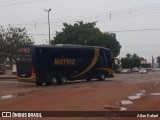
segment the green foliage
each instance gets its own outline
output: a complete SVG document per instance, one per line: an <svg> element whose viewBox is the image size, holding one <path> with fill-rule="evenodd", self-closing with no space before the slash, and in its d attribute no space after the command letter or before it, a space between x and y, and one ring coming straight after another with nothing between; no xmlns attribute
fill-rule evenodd
<svg viewBox="0 0 160 120"><path fill-rule="evenodd" d="M115 57L119 55L121 46L119 42L118 42L116 38L116 34L112 33L102 33L99 29L94 26L96 26L96 22L88 23L83 23L83 21L76 23L73 25L65 23L62 25L64 25L64 29L63 27L62 32L56 32L56 37L55 35L54 40L51 41L51 44L55 45L56 44L69 44L84 45L95 46L99 46L108 48L112 50L113 54Z"/></svg>
<svg viewBox="0 0 160 120"><path fill-rule="evenodd" d="M135 54L132 55L128 53L125 58L123 58L121 59L122 67L124 68L128 68L132 69L134 67L140 67L141 63L141 60L144 58L137 56L139 55Z"/></svg>
<svg viewBox="0 0 160 120"><path fill-rule="evenodd" d="M0 64L1 64L5 63L3 62L7 60L5 56L6 55L1 54L3 55L0 55Z"/></svg>
<svg viewBox="0 0 160 120"><path fill-rule="evenodd" d="M31 39L27 34L27 32L25 28L18 28L10 27L5 30L1 25L0 32L0 60L1 58L0 62L3 63L7 58L9 59L11 64L12 64L12 63L15 58L16 53L15 52L17 46L25 44L32 44L34 43Z"/></svg>
<svg viewBox="0 0 160 120"><path fill-rule="evenodd" d="M131 58L129 58L125 57L127 58L123 58L121 59L122 67L125 68L131 68Z"/></svg>
<svg viewBox="0 0 160 120"><path fill-rule="evenodd" d="M148 63L144 64L141 64L141 67L144 68L151 68L151 64L150 63L146 64Z"/></svg>
<svg viewBox="0 0 160 120"><path fill-rule="evenodd" d="M126 57L129 58L132 56L131 54L127 53Z"/></svg>

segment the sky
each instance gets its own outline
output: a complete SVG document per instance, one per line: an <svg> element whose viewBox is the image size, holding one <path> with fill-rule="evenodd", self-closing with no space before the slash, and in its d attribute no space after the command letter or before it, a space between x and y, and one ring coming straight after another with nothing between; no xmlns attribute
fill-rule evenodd
<svg viewBox="0 0 160 120"><path fill-rule="evenodd" d="M51 39L54 36L56 31L61 31L64 22L68 23L73 24L77 21L92 22L97 21L97 27L103 32L111 32L116 33L116 37L122 46L119 58L124 57L128 53L132 54L136 53L141 57L143 57L149 61L151 61L152 55L155 59L155 57L160 56L160 0L44 0L11 0L0 0L0 14L1 16L0 21L0 25L6 28L10 25L16 27L24 27L27 29L27 33L34 38L35 44L48 44L48 20L47 16L48 14L45 10L52 9L49 13L50 17L51 29Z"/></svg>

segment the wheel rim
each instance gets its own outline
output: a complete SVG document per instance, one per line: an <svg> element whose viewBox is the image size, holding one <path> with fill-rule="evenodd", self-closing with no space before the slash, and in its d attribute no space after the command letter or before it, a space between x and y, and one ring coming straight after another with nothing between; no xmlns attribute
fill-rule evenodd
<svg viewBox="0 0 160 120"><path fill-rule="evenodd" d="M66 77L62 77L62 82L64 83L68 82L67 81Z"/></svg>
<svg viewBox="0 0 160 120"><path fill-rule="evenodd" d="M57 84L57 79L56 78L52 78L52 82L53 84Z"/></svg>
<svg viewBox="0 0 160 120"><path fill-rule="evenodd" d="M44 82L43 81L42 86L45 86L47 84Z"/></svg>
<svg viewBox="0 0 160 120"><path fill-rule="evenodd" d="M101 80L105 80L105 75L103 73L100 78Z"/></svg>

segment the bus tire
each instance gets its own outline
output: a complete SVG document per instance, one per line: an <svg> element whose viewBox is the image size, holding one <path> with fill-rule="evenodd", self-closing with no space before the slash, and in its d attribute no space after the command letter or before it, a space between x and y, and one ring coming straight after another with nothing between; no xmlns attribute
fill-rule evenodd
<svg viewBox="0 0 160 120"><path fill-rule="evenodd" d="M58 79L58 81L57 81L59 85L61 85L67 83L67 81L66 77L62 76L59 76Z"/></svg>
<svg viewBox="0 0 160 120"><path fill-rule="evenodd" d="M44 76L45 81L45 85L52 85L52 80L51 76L46 76L45 78Z"/></svg>
<svg viewBox="0 0 160 120"><path fill-rule="evenodd" d="M50 81L52 80L48 81L47 80L46 85L52 85L52 81Z"/></svg>
<svg viewBox="0 0 160 120"><path fill-rule="evenodd" d="M42 86L43 83L42 82L36 81L36 85L38 86Z"/></svg>
<svg viewBox="0 0 160 120"><path fill-rule="evenodd" d="M90 81L91 81L91 78L88 78L85 80Z"/></svg>
<svg viewBox="0 0 160 120"><path fill-rule="evenodd" d="M58 78L56 77L52 77L52 83L53 85L57 85L58 83Z"/></svg>
<svg viewBox="0 0 160 120"><path fill-rule="evenodd" d="M36 82L37 87L38 86L42 86L47 85L47 82L44 82L45 79L48 79L44 76L38 76Z"/></svg>
<svg viewBox="0 0 160 120"><path fill-rule="evenodd" d="M104 81L106 77L106 74L104 73L100 73L98 78L100 81Z"/></svg>

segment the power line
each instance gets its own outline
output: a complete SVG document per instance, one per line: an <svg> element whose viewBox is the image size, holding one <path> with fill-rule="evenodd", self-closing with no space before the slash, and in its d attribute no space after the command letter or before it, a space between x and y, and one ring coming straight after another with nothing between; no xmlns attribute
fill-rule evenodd
<svg viewBox="0 0 160 120"><path fill-rule="evenodd" d="M109 32L132 32L143 31L147 31L160 30L160 28L148 28L146 29L138 29L126 30L113 31L106 31Z"/></svg>
<svg viewBox="0 0 160 120"><path fill-rule="evenodd" d="M110 20L111 17L111 20L117 19L128 18L138 16L151 14L160 13L160 9L157 7L160 7L160 3L156 4L154 4L141 7L137 7L128 9L119 10L119 13L118 11L106 12L98 13L94 14L90 14L81 16L71 17L66 18L56 19L53 21L51 21L51 25L52 27L53 23L55 28L55 24L60 24L64 23L68 21L69 22L85 20L103 21ZM37 22L38 21L40 21L46 19L46 17L42 17L44 18L41 18L26 22L18 24L12 25L10 26L21 26L25 25L25 27L29 29L30 27L33 31L35 28L35 22L36 20L36 25L36 29L46 29L47 27L47 22ZM160 30L160 28L151 28L147 29L141 29L127 30L123 30L107 31L108 32L130 32L147 31ZM134 10L134 14L133 12ZM141 10L143 11L140 11ZM38 27L39 26L41 27ZM46 27L43 27L44 26Z"/></svg>
<svg viewBox="0 0 160 120"><path fill-rule="evenodd" d="M160 28L148 28L144 29L138 29L126 30L112 31L105 31L110 33L123 32L135 32L148 31L160 30ZM32 35L39 36L37 35L41 36L45 36L49 34L40 33L36 33L38 34L30 34L28 35ZM130 47L140 47L138 46L128 46ZM154 45L142 45L145 46L152 46ZM154 46L159 46L160 45L156 45ZM56 34L52 34L50 35L54 35ZM127 46L123 46L126 47L127 47ZM46 25L46 27L47 27L47 26Z"/></svg>
<svg viewBox="0 0 160 120"><path fill-rule="evenodd" d="M39 36L48 36L48 34L36 33L38 34L29 34L27 35ZM54 35L56 34L52 34L50 35Z"/></svg>
<svg viewBox="0 0 160 120"><path fill-rule="evenodd" d="M22 4L20 5L26 4L39 2L44 1L44 0L29 0L27 1L21 1L17 2L13 1L9 1L3 2L4 1L0 2L0 4L1 2L0 7L6 7L11 6L18 5ZM47 0L45 0L45 1L49 1Z"/></svg>
<svg viewBox="0 0 160 120"><path fill-rule="evenodd" d="M1 1L0 4L3 3L13 2L13 0L4 0L6 1ZM19 0L14 0L14 2L17 1Z"/></svg>
<svg viewBox="0 0 160 120"><path fill-rule="evenodd" d="M43 19L46 19L48 17L41 17L43 18L34 19L34 20L22 23L13 25L11 26L17 26L26 24L30 25L28 24L32 25L36 23L34 22L38 20L39 21Z"/></svg>
<svg viewBox="0 0 160 120"><path fill-rule="evenodd" d="M160 28L147 28L143 29L138 29L126 30L112 31L105 31L110 33L123 32L135 32L148 31L160 30ZM47 35L45 34L39 34L42 35ZM37 33L37 35L38 35L38 34Z"/></svg>
<svg viewBox="0 0 160 120"><path fill-rule="evenodd" d="M121 46L124 47L154 47L152 46L157 47L155 46L159 47L160 45L160 44L155 44L151 45L139 45L127 46Z"/></svg>
<svg viewBox="0 0 160 120"><path fill-rule="evenodd" d="M80 16L72 17L57 19L56 19L53 21L51 21L52 24L56 24L60 23L61 24L65 22L74 21L92 20L94 19L94 21L102 21L103 18L105 20L103 21L110 20L112 17L112 20L117 19L121 19L138 16L146 15L151 14L160 13L160 3L156 4L155 4L144 6L138 7L127 9L117 10L113 11L110 13L111 12L106 12L93 14ZM46 22L42 22L44 23L39 23L40 25L47 24ZM18 25L25 25L22 23L20 24ZM35 22L34 20L34 23L32 22L33 25ZM28 22L27 22L28 24L30 23Z"/></svg>
<svg viewBox="0 0 160 120"><path fill-rule="evenodd" d="M119 10L112 11L112 15L121 14L121 15L125 13L126 14L131 14L132 12L136 12L137 10L138 14L140 10L141 11L146 12L146 10L150 10L149 11L153 9L159 8L160 7L160 3L156 4L154 4L143 6L131 8Z"/></svg>

